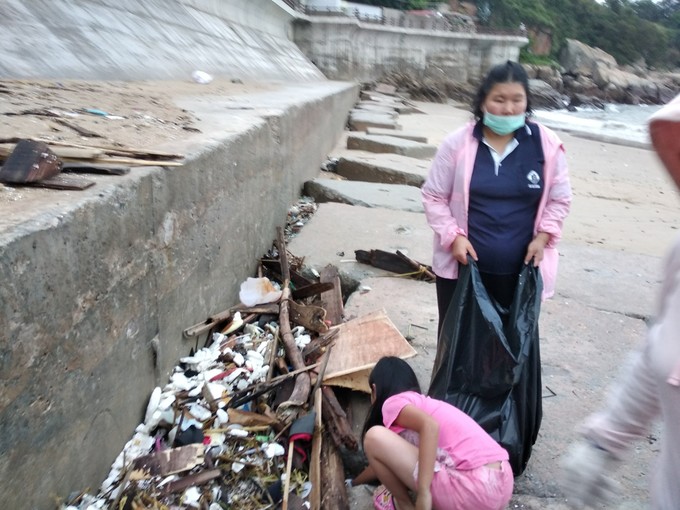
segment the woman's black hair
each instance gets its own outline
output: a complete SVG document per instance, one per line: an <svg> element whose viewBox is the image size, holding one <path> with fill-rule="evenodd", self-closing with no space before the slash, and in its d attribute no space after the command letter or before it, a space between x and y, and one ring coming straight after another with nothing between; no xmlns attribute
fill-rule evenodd
<svg viewBox="0 0 680 510"><path fill-rule="evenodd" d="M410 391L421 392L419 383L415 373L408 363L400 358L392 356L388 356L380 359L371 372L369 376L369 387L375 385L375 400L369 410L362 432L362 442L367 430L376 425L383 425L383 421L382 408L384 403L389 397L403 392Z"/></svg>
<svg viewBox="0 0 680 510"><path fill-rule="evenodd" d="M521 64L508 60L507 62L494 66L488 73L479 87L475 98L472 105L472 110L476 121L482 120L484 114L482 110L482 106L488 94L495 85L501 83L521 83L524 88L527 99L526 115L530 115L532 111L528 78L526 71Z"/></svg>

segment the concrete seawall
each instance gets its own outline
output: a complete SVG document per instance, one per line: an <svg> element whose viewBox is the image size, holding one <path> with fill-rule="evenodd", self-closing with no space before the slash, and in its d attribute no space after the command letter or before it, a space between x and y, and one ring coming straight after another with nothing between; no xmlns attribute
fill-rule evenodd
<svg viewBox="0 0 680 510"><path fill-rule="evenodd" d="M0 78L63 78L108 80L173 79L188 78L194 70L243 79L273 79L291 81L319 80L325 78L298 49L292 39L292 20L298 15L280 0L121 0L4 0L0 6L0 48L2 55L0 62Z"/></svg>
<svg viewBox="0 0 680 510"><path fill-rule="evenodd" d="M522 36L448 32L406 28L361 22L355 19L332 16L313 16L306 19L296 19L294 37L295 41L308 58L314 62L328 78L342 80L374 81L389 73L411 74L420 79L425 78L443 81L472 82L479 80L490 66L508 60L518 60L520 48L528 43L528 39Z"/></svg>

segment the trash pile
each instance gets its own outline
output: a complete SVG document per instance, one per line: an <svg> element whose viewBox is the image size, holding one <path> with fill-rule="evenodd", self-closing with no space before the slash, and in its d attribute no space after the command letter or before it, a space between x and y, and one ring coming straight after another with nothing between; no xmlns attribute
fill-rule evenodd
<svg viewBox="0 0 680 510"><path fill-rule="evenodd" d="M342 298L337 268L330 266L311 279L303 275L302 261L286 251L283 227L279 229L273 249L261 259L257 277L243 282L239 296L241 303L184 330L184 337L195 341L195 346L175 367L166 386L153 389L143 420L114 462L97 495L82 493L72 495L59 507L63 510L89 510L114 508L118 510L195 508L208 510L237 509L311 509L330 508L324 502L333 502L332 507L347 507L345 475L339 449L358 450L358 444L346 414L337 399L331 384L365 391L369 369L382 355L414 356L415 351L381 311L343 323ZM293 234L314 210L314 205L304 201L289 212L287 234Z"/></svg>

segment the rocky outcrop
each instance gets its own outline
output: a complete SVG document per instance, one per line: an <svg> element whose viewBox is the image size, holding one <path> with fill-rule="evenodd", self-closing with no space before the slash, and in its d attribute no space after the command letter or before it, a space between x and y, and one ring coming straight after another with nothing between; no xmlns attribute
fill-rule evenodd
<svg viewBox="0 0 680 510"><path fill-rule="evenodd" d="M660 73L645 69L643 65L620 67L613 56L598 48L590 47L577 40L568 39L559 56L559 62L562 67L563 91L571 100L578 96L580 101L588 97L608 102L632 104L662 104L667 102L680 91L680 84L673 73Z"/></svg>

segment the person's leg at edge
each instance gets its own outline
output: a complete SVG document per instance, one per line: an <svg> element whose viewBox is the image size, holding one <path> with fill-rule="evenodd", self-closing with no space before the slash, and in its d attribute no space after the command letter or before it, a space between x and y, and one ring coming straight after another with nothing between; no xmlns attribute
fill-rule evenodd
<svg viewBox="0 0 680 510"><path fill-rule="evenodd" d="M398 510L411 510L415 508L408 492L409 490L416 491L416 485L412 475L418 458L418 448L387 428L380 426L375 426L367 431L364 440L364 451L379 480L391 493L395 501Z"/></svg>

